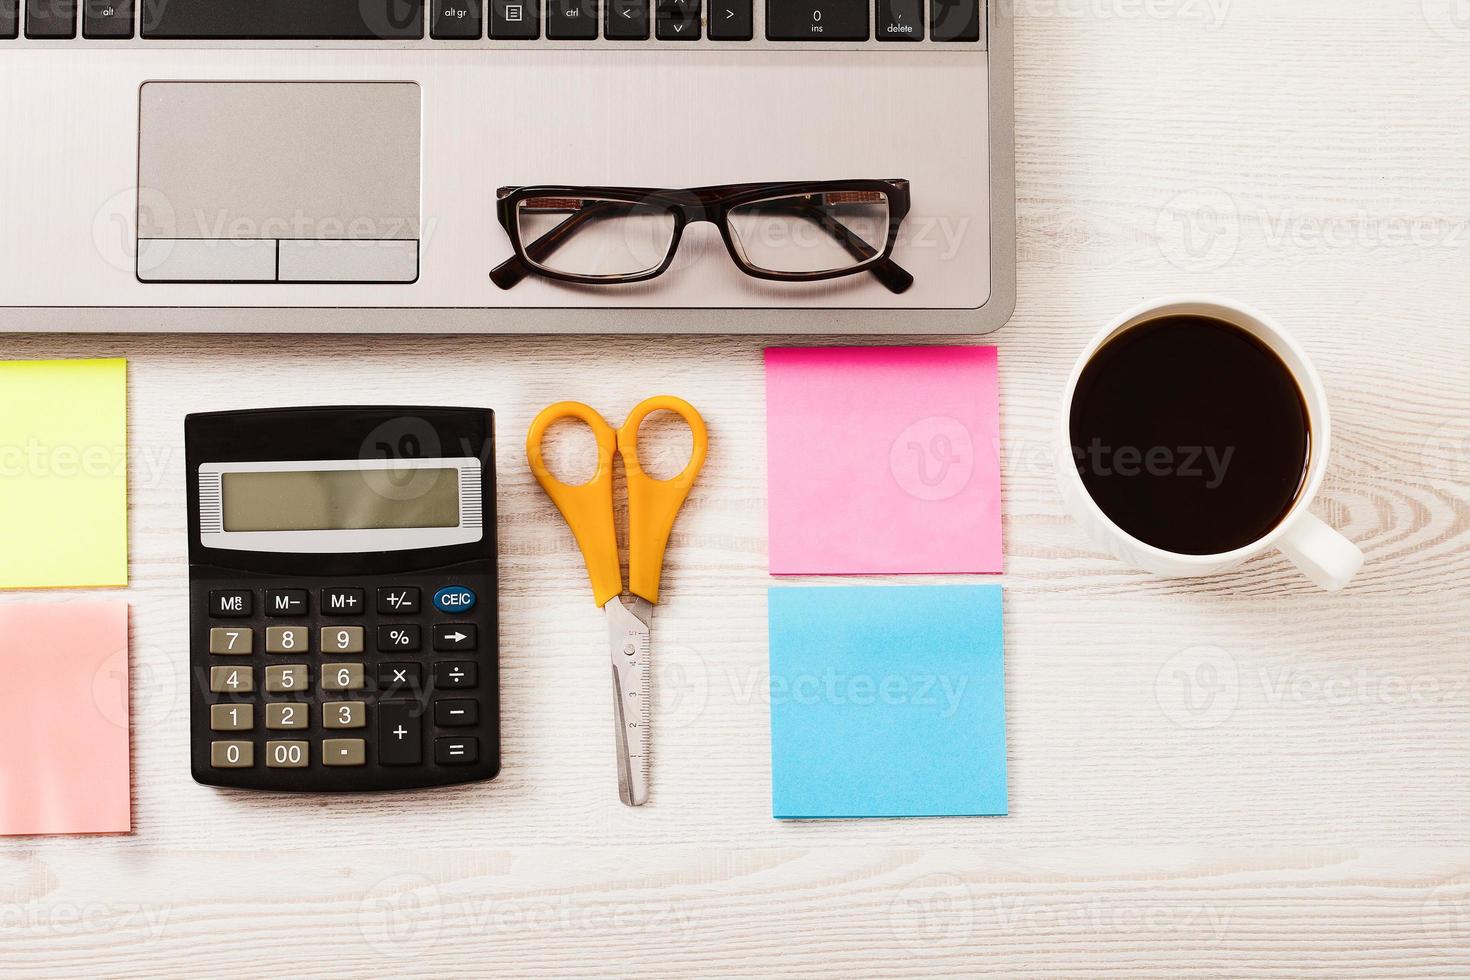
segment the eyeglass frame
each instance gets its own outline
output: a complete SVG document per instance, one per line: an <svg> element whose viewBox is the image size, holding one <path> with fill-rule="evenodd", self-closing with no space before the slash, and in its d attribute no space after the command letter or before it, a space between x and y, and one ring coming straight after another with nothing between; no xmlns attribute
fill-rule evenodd
<svg viewBox="0 0 1470 980"><path fill-rule="evenodd" d="M668 271L678 251L686 226L700 222L715 223L733 262L746 276L767 281L800 282L824 281L870 272L894 293L903 293L913 285L913 276L892 260L898 231L911 206L909 181L905 179L857 179L802 182L743 183L682 189L548 185L506 186L497 190L497 217L510 239L515 254L492 271L489 276L501 289L510 289L531 275L583 285L620 285L649 281ZM753 266L742 257L730 230L729 213L736 208L766 200L843 192L884 193L888 207L888 230L883 249L850 268L812 272L779 273ZM533 257L521 237L516 213L523 200L541 198L584 198L655 206L674 215L675 222L667 253L657 268L627 275L595 276L551 270ZM843 243L850 251L873 248L843 227L850 239ZM564 222L533 242L532 247L563 228Z"/></svg>

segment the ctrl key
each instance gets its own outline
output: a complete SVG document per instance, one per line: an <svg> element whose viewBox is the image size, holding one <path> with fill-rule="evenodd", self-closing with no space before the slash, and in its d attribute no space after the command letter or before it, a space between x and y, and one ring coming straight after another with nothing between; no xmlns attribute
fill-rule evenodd
<svg viewBox="0 0 1470 980"><path fill-rule="evenodd" d="M211 746L211 767L219 769L237 769L253 767L253 743L249 741L212 741Z"/></svg>

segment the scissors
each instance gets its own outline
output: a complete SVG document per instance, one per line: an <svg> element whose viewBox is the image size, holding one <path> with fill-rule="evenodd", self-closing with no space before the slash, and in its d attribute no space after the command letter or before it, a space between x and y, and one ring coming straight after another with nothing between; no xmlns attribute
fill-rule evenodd
<svg viewBox="0 0 1470 980"><path fill-rule="evenodd" d="M663 559L673 524L704 462L707 449L707 429L701 415L683 399L665 395L648 398L633 409L622 428L614 430L595 410L580 402L566 401L549 406L534 419L527 436L527 455L533 473L569 525L584 557L596 604L606 611L613 673L619 795L624 804L637 807L648 801L651 736L651 627L653 608L657 603ZM692 456L682 472L668 481L647 476L637 459L637 432L648 415L662 409L679 415L692 430ZM596 472L587 483L573 487L552 476L542 456L542 441L549 426L564 419L580 420L591 428L596 440L598 456ZM624 595L613 500L613 454L622 455L627 485L628 511L628 595Z"/></svg>

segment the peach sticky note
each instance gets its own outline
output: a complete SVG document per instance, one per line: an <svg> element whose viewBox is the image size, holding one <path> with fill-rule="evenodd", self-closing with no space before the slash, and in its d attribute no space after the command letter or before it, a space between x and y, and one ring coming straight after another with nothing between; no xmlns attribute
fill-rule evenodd
<svg viewBox="0 0 1470 980"><path fill-rule="evenodd" d="M119 586L127 583L126 361L119 359L0 361L0 549L0 589Z"/></svg>
<svg viewBox="0 0 1470 980"><path fill-rule="evenodd" d="M131 830L128 669L128 606L122 599L99 602L0 603L0 755L0 835L125 833Z"/></svg>
<svg viewBox="0 0 1470 980"><path fill-rule="evenodd" d="M995 573L1002 568L997 357L994 347L938 346L930 347L772 348L765 351L768 429L770 570L772 574Z"/></svg>

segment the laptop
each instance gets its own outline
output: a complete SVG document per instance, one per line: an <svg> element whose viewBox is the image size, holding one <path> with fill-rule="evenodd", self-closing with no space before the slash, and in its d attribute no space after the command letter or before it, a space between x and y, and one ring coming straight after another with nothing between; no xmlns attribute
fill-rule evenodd
<svg viewBox="0 0 1470 980"><path fill-rule="evenodd" d="M536 332L985 333L1012 313L1015 288L1011 26L997 0L235 0L0 0L0 281L0 331L425 331ZM530 262L523 277L491 276L498 267L577 228L604 235L617 251L658 251L676 203L683 210L677 247L654 277L556 277L552 265L612 261L583 247ZM829 276L812 263L838 240L857 271ZM587 188L648 191L645 201L606 204ZM894 219L890 242L859 227L857 213ZM882 248L907 277L881 275L867 265ZM902 189L906 210L898 222L893 202L864 181ZM536 221L556 232L518 235L511 232ZM802 275L761 275L786 261ZM769 263L755 252L779 245Z"/></svg>

